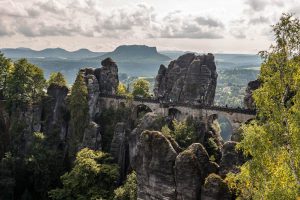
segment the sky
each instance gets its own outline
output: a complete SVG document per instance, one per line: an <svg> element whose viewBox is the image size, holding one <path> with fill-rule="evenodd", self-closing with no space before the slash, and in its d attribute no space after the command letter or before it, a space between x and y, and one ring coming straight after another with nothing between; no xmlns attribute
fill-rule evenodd
<svg viewBox="0 0 300 200"><path fill-rule="evenodd" d="M95 51L111 51L120 45L143 44L150 46L156 46L160 51L167 50L173 50L192 51L204 53L210 52L215 53L256 53L261 50L267 50L272 42L273 38L271 25L278 21L282 13L293 13L300 18L300 0L0 0L0 48L9 48L26 47L38 50L46 48L54 48L58 47L73 51L81 48L85 48Z"/></svg>

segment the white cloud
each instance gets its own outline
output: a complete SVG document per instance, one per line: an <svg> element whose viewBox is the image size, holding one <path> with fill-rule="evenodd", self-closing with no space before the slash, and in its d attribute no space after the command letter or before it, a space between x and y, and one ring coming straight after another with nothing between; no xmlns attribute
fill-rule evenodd
<svg viewBox="0 0 300 200"><path fill-rule="evenodd" d="M104 48L126 43L135 43L164 46L171 46L178 43L182 48L189 44L193 48L199 48L199 44L206 44L200 48L209 48L214 43L214 48L222 44L229 45L227 49L232 49L232 46L247 48L240 45L244 40L249 46L251 38L256 38L267 43L271 41L269 30L270 25L276 23L283 12L293 12L300 16L300 8L296 0L232 0L228 1L220 0L201 1L193 0L163 0L143 0L144 4L139 0L46 0L24 0L20 1L10 0L0 0L0 38L2 45L19 46L27 44L46 47L51 40L51 45L66 47L73 47L77 45L80 48L87 46L93 46L100 49L99 44ZM32 40L38 41L33 44Z"/></svg>

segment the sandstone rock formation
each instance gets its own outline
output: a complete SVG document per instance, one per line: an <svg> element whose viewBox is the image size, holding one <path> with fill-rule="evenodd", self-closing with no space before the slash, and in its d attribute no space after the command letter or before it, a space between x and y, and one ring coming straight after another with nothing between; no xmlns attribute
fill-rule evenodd
<svg viewBox="0 0 300 200"><path fill-rule="evenodd" d="M138 146L138 152L136 161L137 163L136 167L138 183L138 200L146 200L159 199L172 200L176 199L176 189L174 169L173 168L177 154L172 145L164 135L159 132L153 131L146 131L141 134L140 139Z"/></svg>
<svg viewBox="0 0 300 200"><path fill-rule="evenodd" d="M254 99L253 99L252 95L253 91L259 88L261 84L261 82L258 78L257 80L251 81L248 83L248 85L246 89L246 93L244 99L244 104L245 108L251 109L255 109Z"/></svg>
<svg viewBox="0 0 300 200"><path fill-rule="evenodd" d="M83 75L85 79L87 85L89 98L88 99L89 108L89 112L91 119L94 119L96 113L98 113L100 108L98 104L99 104L99 95L102 94L116 94L117 88L119 83L118 74L118 68L115 62L110 58L106 58L101 62L102 66L101 68L95 68L97 69L89 68L81 69L80 71Z"/></svg>
<svg viewBox="0 0 300 200"><path fill-rule="evenodd" d="M200 199L201 186L204 182L204 181L208 174L213 172L217 174L217 168L213 167L217 165L215 165L209 161L208 155L204 147L199 143L195 143L190 146L184 151L179 154L176 159L175 166L175 176L177 196L177 200L190 199Z"/></svg>
<svg viewBox="0 0 300 200"><path fill-rule="evenodd" d="M43 102L42 113L42 119L41 119L43 122L40 131L46 133L44 134L53 133L53 131L57 131L59 134L60 138L62 141L66 139L67 134L68 130L69 114L66 103L66 98L69 91L68 87L51 84L48 88L47 91L48 96L44 98Z"/></svg>
<svg viewBox="0 0 300 200"><path fill-rule="evenodd" d="M222 148L222 158L220 164L220 169L219 174L223 177L225 177L227 173L231 172L233 173L237 173L239 172L239 168L238 167L242 165L245 161L244 157L242 152L237 150L236 149L237 142L229 141L225 143Z"/></svg>
<svg viewBox="0 0 300 200"><path fill-rule="evenodd" d="M83 138L81 146L83 148L87 147L94 150L101 150L101 136L100 129L99 125L94 122L90 122L88 126L85 130L83 136Z"/></svg>
<svg viewBox="0 0 300 200"><path fill-rule="evenodd" d="M155 96L165 101L190 103L199 104L212 105L214 100L215 92L217 81L217 76L216 67L213 54L201 55L196 55L192 53L187 53L176 60L172 61L167 68L165 66L161 65L157 76L154 90Z"/></svg>
<svg viewBox="0 0 300 200"><path fill-rule="evenodd" d="M131 168L135 169L136 168L136 164L137 146L138 142L140 138L141 133L146 130L161 130L161 129L164 124L164 119L159 116L158 115L151 112L147 113L140 119L140 120L138 124L135 129L132 130L128 137L129 148L129 152L130 164Z"/></svg>
<svg viewBox="0 0 300 200"><path fill-rule="evenodd" d="M105 94L116 94L117 88L119 83L118 76L118 68L115 62L110 58L105 58L101 63L101 64L103 67L95 69L94 74L98 80L99 84L100 93Z"/></svg>
<svg viewBox="0 0 300 200"><path fill-rule="evenodd" d="M116 124L114 133L112 141L110 147L110 152L115 162L119 165L120 169L119 171L120 173L120 182L124 180L126 177L127 170L128 166L128 140L127 136L128 137L126 128L126 124L124 122L120 122Z"/></svg>
<svg viewBox="0 0 300 200"><path fill-rule="evenodd" d="M201 194L201 200L231 200L232 197L229 189L227 185L223 179L219 176L216 174L212 173L206 178L204 186L202 187Z"/></svg>

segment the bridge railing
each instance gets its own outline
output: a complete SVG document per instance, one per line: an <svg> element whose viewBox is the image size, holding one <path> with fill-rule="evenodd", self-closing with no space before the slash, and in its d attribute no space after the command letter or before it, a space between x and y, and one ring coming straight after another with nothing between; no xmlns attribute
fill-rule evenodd
<svg viewBox="0 0 300 200"><path fill-rule="evenodd" d="M141 97L134 97L133 99L134 101L138 101L144 103L155 103L163 105L163 107L180 107L178 106L184 107L188 107L198 109L214 110L226 112L238 113L254 115L256 114L256 110L252 109L248 109L237 107L238 108L231 107L217 106L211 105L213 106L208 105L198 104L187 103L181 102L167 102L160 100L157 98L147 97L149 98ZM126 99L129 98L123 95L104 94L100 94L99 97L109 98L120 99Z"/></svg>

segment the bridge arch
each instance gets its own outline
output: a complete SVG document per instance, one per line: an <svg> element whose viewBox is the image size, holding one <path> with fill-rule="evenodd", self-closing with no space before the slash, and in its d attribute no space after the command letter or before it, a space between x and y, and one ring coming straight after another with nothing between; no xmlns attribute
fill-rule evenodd
<svg viewBox="0 0 300 200"><path fill-rule="evenodd" d="M133 119L137 119L140 118L146 114L146 113L151 112L152 112L152 110L148 105L144 104L139 104L135 106L133 110Z"/></svg>
<svg viewBox="0 0 300 200"><path fill-rule="evenodd" d="M176 108L172 107L173 108L169 108L168 111L168 116L173 120L179 120L182 114L180 110Z"/></svg>
<svg viewBox="0 0 300 200"><path fill-rule="evenodd" d="M237 132L241 125L247 122L255 117L255 115L251 114L240 113L236 112L227 112L225 111L204 109L202 114L204 118L209 119L209 116L214 115L216 115L218 119L217 119L220 125L221 130L221 134L224 140L228 140L233 133Z"/></svg>

